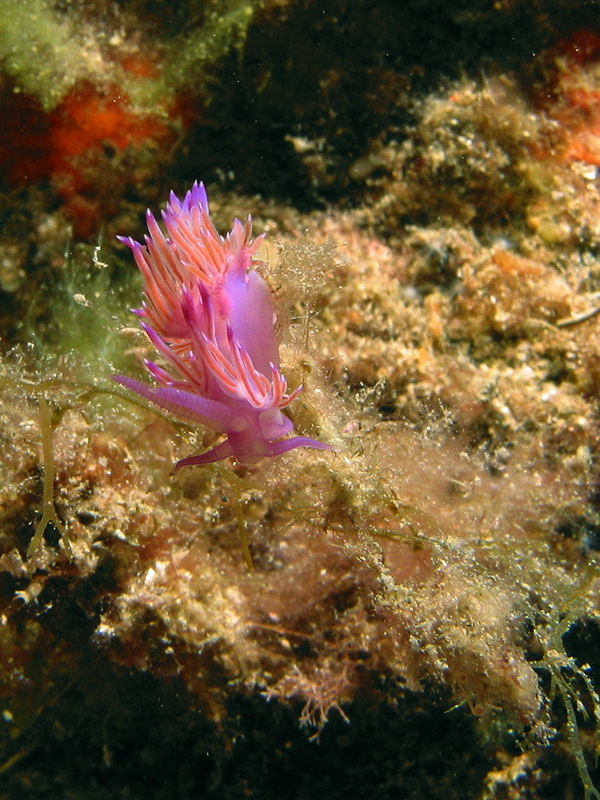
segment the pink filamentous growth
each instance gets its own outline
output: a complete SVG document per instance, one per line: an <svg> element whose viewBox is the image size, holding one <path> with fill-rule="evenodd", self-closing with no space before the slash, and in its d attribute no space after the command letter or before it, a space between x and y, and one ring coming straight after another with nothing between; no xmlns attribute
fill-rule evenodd
<svg viewBox="0 0 600 800"><path fill-rule="evenodd" d="M286 381L279 371L278 345L275 333L273 300L268 286L254 268L256 253L264 237L251 238L251 217L244 226L237 218L226 238L219 235L210 219L205 188L196 182L181 202L172 192L162 217L167 233L165 237L151 211L146 216L148 231L144 245L128 237L118 237L130 247L144 279L144 301L141 308L134 311L151 342L171 367L171 373L149 360L144 363L157 385L153 386L123 375L113 376L114 380L162 408L185 420L200 423L226 436L223 442L207 452L180 460L174 469L190 465L211 463L231 456L243 464L256 463L264 457L275 456L298 447L333 449L328 445L310 438L298 436L283 439L294 429L291 420L281 412L299 393L301 386L288 394Z"/></svg>

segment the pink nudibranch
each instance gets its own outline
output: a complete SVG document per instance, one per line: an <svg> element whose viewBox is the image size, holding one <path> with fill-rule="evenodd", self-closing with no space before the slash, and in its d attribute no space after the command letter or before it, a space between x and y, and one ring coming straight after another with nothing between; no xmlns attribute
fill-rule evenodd
<svg viewBox="0 0 600 800"><path fill-rule="evenodd" d="M200 423L227 437L210 451L178 461L175 468L197 464L208 464L231 456L244 465L300 447L331 450L331 445L303 436L284 438L293 431L292 421L281 412L299 393L301 386L289 393L286 380L280 372L273 300L268 286L255 269L255 255L265 235L251 239L251 217L244 226L237 218L226 238L219 235L210 218L204 184L195 182L181 202L172 191L162 217L168 236L164 235L150 210L146 216L148 231L144 245L128 237L118 237L130 247L144 280L144 301L140 309L133 309L150 341L171 367L172 373L151 361L144 361L156 387L123 375L113 375L114 380L163 409L186 421Z"/></svg>

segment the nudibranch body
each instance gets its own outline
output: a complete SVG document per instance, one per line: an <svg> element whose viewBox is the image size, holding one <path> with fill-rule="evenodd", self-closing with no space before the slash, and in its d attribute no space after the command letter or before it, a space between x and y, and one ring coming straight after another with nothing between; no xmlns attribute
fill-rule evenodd
<svg viewBox="0 0 600 800"><path fill-rule="evenodd" d="M134 310L151 342L169 365L171 372L151 361L144 361L156 387L123 375L113 376L116 381L163 409L187 421L200 423L227 437L210 451L180 460L175 467L211 463L231 456L244 465L300 447L333 449L325 443L304 436L285 437L293 431L292 421L281 412L298 394L301 386L290 392L280 371L273 299L267 284L255 269L256 254L265 235L251 239L251 217L244 226L237 218L229 234L222 238L210 219L206 192L202 183L195 183L181 202L172 192L162 218L168 235L164 235L151 211L146 217L149 234L144 245L127 237L120 237L131 249L144 280L144 301L141 308Z"/></svg>

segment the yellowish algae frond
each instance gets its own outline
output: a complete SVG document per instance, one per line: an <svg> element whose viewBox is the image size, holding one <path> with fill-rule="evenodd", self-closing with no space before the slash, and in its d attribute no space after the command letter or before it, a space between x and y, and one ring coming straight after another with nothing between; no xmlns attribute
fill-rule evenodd
<svg viewBox="0 0 600 800"><path fill-rule="evenodd" d="M52 110L78 82L87 81L101 87L116 83L130 99L142 109L153 110L175 92L194 85L194 91L199 92L199 81L204 83L205 71L231 50L242 46L247 29L259 9L270 4L262 0L231 0L189 5L189 19L202 18L204 22L167 43L160 37L154 42L141 44L140 36L136 29L136 12L126 7L119 9L117 5L99 10L92 4L87 5L69 0L60 4L45 0L0 0L0 56L6 73L13 78L19 91L38 98L44 111ZM122 61L141 52L160 54L162 69L153 77L146 75L140 80L123 68Z"/></svg>

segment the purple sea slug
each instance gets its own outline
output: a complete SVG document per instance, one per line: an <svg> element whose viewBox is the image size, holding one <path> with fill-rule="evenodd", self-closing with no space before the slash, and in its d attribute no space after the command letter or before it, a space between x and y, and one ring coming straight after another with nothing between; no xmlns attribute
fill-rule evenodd
<svg viewBox="0 0 600 800"><path fill-rule="evenodd" d="M144 301L141 309L133 309L151 342L170 366L171 372L150 361L144 361L148 371L158 385L152 386L124 375L114 375L114 380L179 418L202 424L227 437L210 451L177 461L175 471L184 466L212 463L231 456L244 465L300 447L330 450L330 445L302 436L285 437L292 432L293 422L281 412L299 393L301 386L288 393L287 384L279 369L279 353L274 324L275 318L273 300L268 286L255 269L257 251L264 237L251 238L251 217L244 225L236 218L231 231L226 237L220 236L210 219L206 192L203 184L195 182L181 202L172 191L162 217L167 233L165 237L151 211L146 216L148 231L144 245L128 237L118 237L130 247L144 280Z"/></svg>

